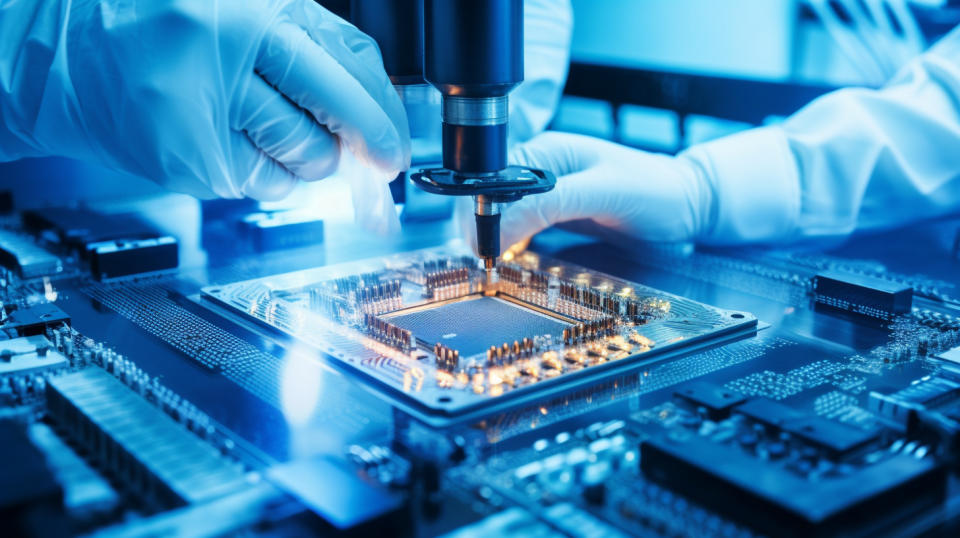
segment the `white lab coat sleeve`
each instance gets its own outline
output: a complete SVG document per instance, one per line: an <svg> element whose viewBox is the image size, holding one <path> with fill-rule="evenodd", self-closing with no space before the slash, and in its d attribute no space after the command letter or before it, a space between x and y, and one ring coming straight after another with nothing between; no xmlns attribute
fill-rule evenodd
<svg viewBox="0 0 960 538"><path fill-rule="evenodd" d="M573 20L571 0L524 0L524 80L510 95L510 109L509 136L511 144L527 141L544 130L551 120L558 105L566 79L569 60Z"/></svg>
<svg viewBox="0 0 960 538"><path fill-rule="evenodd" d="M902 69L884 88L877 90L854 88L839 90L816 100L778 126L760 128L696 146L680 156L693 162L714 193L703 242L717 244L833 239L844 237L856 230L877 230L960 213L960 26L932 48Z"/></svg>

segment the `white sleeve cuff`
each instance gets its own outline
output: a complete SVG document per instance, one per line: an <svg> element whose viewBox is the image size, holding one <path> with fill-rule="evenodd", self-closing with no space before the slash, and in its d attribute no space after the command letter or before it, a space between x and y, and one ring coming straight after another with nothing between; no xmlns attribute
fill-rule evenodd
<svg viewBox="0 0 960 538"><path fill-rule="evenodd" d="M775 242L793 236L798 221L801 201L797 165L784 133L778 127L765 127L746 131L692 147L680 156L694 162L704 175L713 192L712 214L704 220L708 223L698 241L718 245L752 242Z"/></svg>

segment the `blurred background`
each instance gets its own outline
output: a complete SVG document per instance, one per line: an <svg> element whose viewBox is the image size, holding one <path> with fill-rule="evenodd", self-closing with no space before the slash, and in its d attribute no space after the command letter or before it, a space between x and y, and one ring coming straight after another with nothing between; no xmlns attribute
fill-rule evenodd
<svg viewBox="0 0 960 538"><path fill-rule="evenodd" d="M880 86L898 67L960 22L960 0L572 0L574 23L571 67L565 94L551 127L611 139L640 148L671 153L693 144L787 116L821 93L846 85ZM20 207L109 202L159 196L162 192L150 182L81 163L52 158L0 163L0 177ZM333 180L304 187L311 195L290 197L299 200L325 200L329 206L349 213L349 195ZM343 13L350 2L319 0L333 11Z"/></svg>
<svg viewBox="0 0 960 538"><path fill-rule="evenodd" d="M960 23L960 2L940 0L919 2L860 0L818 1L788 0L572 0L575 15L571 72L565 98L551 127L608 138L646 149L674 152L687 146L789 115L820 94L844 85L880 86L906 61ZM862 12L876 15L871 18L861 17Z"/></svg>

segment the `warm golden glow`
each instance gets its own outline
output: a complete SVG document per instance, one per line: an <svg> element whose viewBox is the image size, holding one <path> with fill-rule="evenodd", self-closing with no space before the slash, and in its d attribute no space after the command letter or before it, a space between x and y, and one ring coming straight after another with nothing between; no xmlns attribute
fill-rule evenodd
<svg viewBox="0 0 960 538"><path fill-rule="evenodd" d="M454 376L448 372L442 371L436 371L436 383L438 387L443 388L451 388L454 383Z"/></svg>
<svg viewBox="0 0 960 538"><path fill-rule="evenodd" d="M416 383L414 390L418 392L422 390L424 380L425 376L422 370L418 367L411 369L412 376Z"/></svg>

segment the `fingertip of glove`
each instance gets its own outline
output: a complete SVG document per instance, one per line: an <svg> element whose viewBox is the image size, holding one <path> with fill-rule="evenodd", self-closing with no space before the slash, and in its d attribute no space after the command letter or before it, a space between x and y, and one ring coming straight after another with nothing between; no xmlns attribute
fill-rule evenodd
<svg viewBox="0 0 960 538"><path fill-rule="evenodd" d="M383 181L388 182L392 181L401 172L409 168L411 160L410 153L398 148L392 151L383 152L378 155L371 155L370 160L373 168L377 170Z"/></svg>
<svg viewBox="0 0 960 538"><path fill-rule="evenodd" d="M325 152L315 157L305 164L299 166L295 171L300 177L306 181L316 181L324 179L335 173L340 168L341 154L341 149L339 144L335 151Z"/></svg>
<svg viewBox="0 0 960 538"><path fill-rule="evenodd" d="M244 183L241 190L246 197L261 201L277 201L286 198L295 188L298 178L278 165L267 164L260 172L252 174L250 178Z"/></svg>
<svg viewBox="0 0 960 538"><path fill-rule="evenodd" d="M274 183L265 188L255 188L245 189L244 194L248 197L260 201L266 202L283 200L292 192L295 186L295 180L292 180L288 183Z"/></svg>

